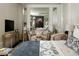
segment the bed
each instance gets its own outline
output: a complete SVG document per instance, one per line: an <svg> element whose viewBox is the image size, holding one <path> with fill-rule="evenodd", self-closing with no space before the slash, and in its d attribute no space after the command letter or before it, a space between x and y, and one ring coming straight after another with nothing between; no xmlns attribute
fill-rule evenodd
<svg viewBox="0 0 79 59"><path fill-rule="evenodd" d="M40 44L40 56L78 56L78 54L72 50L72 49L65 45L66 40L65 42L65 40L62 40L58 41L41 41Z"/></svg>
<svg viewBox="0 0 79 59"><path fill-rule="evenodd" d="M78 54L76 53L71 49L64 44L66 41L65 40L55 41L51 40L53 41L27 41L20 44L8 55L11 56L78 56Z"/></svg>
<svg viewBox="0 0 79 59"><path fill-rule="evenodd" d="M37 40L39 39L31 41L26 41L21 43L15 48L13 50L10 54L7 55L12 56L78 56L79 54L79 25L77 26L75 26L73 30L73 32L72 30L67 39L68 40L62 40L64 39L60 40L55 40L57 41L53 40L47 41L48 40L43 41L45 40Z"/></svg>

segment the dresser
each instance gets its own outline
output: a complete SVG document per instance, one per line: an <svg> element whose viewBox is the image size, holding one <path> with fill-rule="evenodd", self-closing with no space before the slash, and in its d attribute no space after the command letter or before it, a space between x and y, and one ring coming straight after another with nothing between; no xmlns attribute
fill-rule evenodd
<svg viewBox="0 0 79 59"><path fill-rule="evenodd" d="M6 33L2 36L3 40L2 38L3 42L3 47L8 48L12 48L15 43L16 45L17 40L15 38L15 32L8 32Z"/></svg>

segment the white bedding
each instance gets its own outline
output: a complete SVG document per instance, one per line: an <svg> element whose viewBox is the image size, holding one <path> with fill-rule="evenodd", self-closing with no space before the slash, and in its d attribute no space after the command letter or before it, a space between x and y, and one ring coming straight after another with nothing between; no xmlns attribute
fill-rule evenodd
<svg viewBox="0 0 79 59"><path fill-rule="evenodd" d="M65 40L62 40L58 41L40 41L40 55L43 56L53 56L51 55L58 56L77 56L77 53L76 53L71 49L64 44L66 41ZM54 49L58 51L56 53L58 52L58 54L55 54L54 55L53 50L52 46L54 46L56 48Z"/></svg>

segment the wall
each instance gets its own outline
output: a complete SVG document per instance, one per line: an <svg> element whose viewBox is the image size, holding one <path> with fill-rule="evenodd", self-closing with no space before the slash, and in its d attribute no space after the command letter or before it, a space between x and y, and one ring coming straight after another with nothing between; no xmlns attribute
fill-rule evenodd
<svg viewBox="0 0 79 59"><path fill-rule="evenodd" d="M28 24L27 22L27 27L30 28L30 22L29 24L30 20L29 16L30 10L30 8L39 8L37 7L42 8L49 8L50 12L49 10L49 28L52 32L53 26L52 28L53 24L52 21L53 23L55 19L52 19L54 18L50 15L53 15L52 8L54 7L58 7L59 9L58 13L59 11L58 15L60 15L59 19L60 18L62 20L58 20L59 24L59 31L61 32L66 30L70 30L70 26L76 24L74 25L79 24L79 7L78 9L79 3L65 3L63 4L26 4L27 9L28 7L29 12L28 11L27 15L28 13L27 17L28 15L27 20Z"/></svg>
<svg viewBox="0 0 79 59"><path fill-rule="evenodd" d="M12 4L14 3L9 4L7 3L3 4L4 3L0 4L0 47L2 47L2 36L5 32L5 22L4 24L5 19L8 19L16 21L15 22L15 29L18 29L19 28L18 24L19 22L18 23L19 19L18 15L19 17L18 10L18 4ZM21 20L22 20L22 19L21 18Z"/></svg>
<svg viewBox="0 0 79 59"><path fill-rule="evenodd" d="M20 33L22 33L22 28L24 20L23 15L23 6L24 5L20 4L18 6L18 16L17 14L18 18L18 28Z"/></svg>
<svg viewBox="0 0 79 59"><path fill-rule="evenodd" d="M50 27L48 27L51 32L53 31L53 21L56 19L53 19L53 7L58 7L59 13L58 14L59 18L57 18L61 21L59 22L58 22L60 27L58 28L61 33L60 29L61 30L64 31L62 30L63 28L62 24L63 25L61 22L63 22L62 19L63 21L62 17L63 19L61 12L62 14L61 8L62 10L61 6L62 7L61 5L63 4L56 4L52 3L54 4L25 4L25 6L27 9L27 19L26 17L27 21L27 26L30 30L30 12L31 8L49 8L49 20L48 18L49 22L48 20L49 26Z"/></svg>
<svg viewBox="0 0 79 59"><path fill-rule="evenodd" d="M79 24L79 7L78 9L79 3L74 3L72 4L71 5L71 21L72 19L71 24L75 25L78 24Z"/></svg>
<svg viewBox="0 0 79 59"><path fill-rule="evenodd" d="M63 6L63 14L64 18L63 16L64 20L64 31L67 30L69 30L69 26L71 23L70 24L71 20L71 11L70 4L63 4L64 8Z"/></svg>
<svg viewBox="0 0 79 59"><path fill-rule="evenodd" d="M79 3L72 3L70 4L64 4L64 12L63 10L64 14L64 22L65 26L64 24L64 30L70 30L70 26L73 25L79 24L79 7L78 9Z"/></svg>

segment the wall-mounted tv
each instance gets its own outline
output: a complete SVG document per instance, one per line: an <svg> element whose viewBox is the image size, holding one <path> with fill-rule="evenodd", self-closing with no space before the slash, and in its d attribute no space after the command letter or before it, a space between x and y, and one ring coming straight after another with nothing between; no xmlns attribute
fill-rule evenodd
<svg viewBox="0 0 79 59"><path fill-rule="evenodd" d="M5 19L5 32L14 31L14 21L13 20L9 20Z"/></svg>

